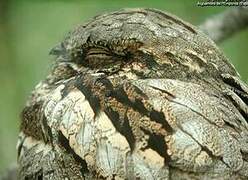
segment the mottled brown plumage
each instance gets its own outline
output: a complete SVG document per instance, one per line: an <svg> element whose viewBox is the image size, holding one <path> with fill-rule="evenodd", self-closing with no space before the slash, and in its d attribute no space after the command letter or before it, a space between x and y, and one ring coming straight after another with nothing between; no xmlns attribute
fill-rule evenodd
<svg viewBox="0 0 248 180"><path fill-rule="evenodd" d="M18 147L19 179L196 179L248 179L248 172L248 87L240 79L234 68L211 40L202 33L198 29L174 16L154 9L126 9L98 16L84 24L79 26L68 35L62 43L54 48L50 53L56 55L56 62L50 75L43 81L37 85L23 111Z"/></svg>

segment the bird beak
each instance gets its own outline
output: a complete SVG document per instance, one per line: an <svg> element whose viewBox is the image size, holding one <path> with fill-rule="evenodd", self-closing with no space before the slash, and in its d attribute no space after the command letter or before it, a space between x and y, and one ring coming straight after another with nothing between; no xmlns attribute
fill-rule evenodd
<svg viewBox="0 0 248 180"><path fill-rule="evenodd" d="M55 46L55 47L50 50L49 55L58 55L56 56L61 55L62 55L66 52L66 48L65 48L63 43L59 43L59 44Z"/></svg>

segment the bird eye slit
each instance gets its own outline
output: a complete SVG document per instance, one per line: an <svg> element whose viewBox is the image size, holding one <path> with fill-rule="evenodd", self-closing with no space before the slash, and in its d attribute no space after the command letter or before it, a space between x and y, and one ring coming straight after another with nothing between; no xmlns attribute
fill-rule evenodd
<svg viewBox="0 0 248 180"><path fill-rule="evenodd" d="M90 49L86 52L86 56L90 56L103 55L110 56L114 54L109 51L105 49L99 48L92 48Z"/></svg>
<svg viewBox="0 0 248 180"><path fill-rule="evenodd" d="M134 56L134 53L129 51L131 50L127 47L121 49L119 48L117 49L112 46L114 46L114 42L101 41L92 41L89 37L87 41L87 42L81 46L79 51L77 51L81 53L79 54L78 54L76 62L86 67L90 67L92 69L102 68L105 69L111 69L111 67L116 67L116 66L120 67L126 64L131 62Z"/></svg>

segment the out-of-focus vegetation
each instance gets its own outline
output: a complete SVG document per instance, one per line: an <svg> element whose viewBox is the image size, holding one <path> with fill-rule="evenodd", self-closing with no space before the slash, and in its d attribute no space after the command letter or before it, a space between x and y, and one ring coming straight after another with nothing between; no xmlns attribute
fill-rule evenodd
<svg viewBox="0 0 248 180"><path fill-rule="evenodd" d="M1 0L0 3L0 173L10 163L16 161L16 152L15 147L18 135L19 118L19 114L29 93L40 80L45 77L54 58L48 55L49 49L59 42L69 30L93 16L109 11L126 7L150 7L168 11L193 24L197 25L204 21L204 19L216 13L223 11L226 8L220 7L198 7L195 0L184 1L180 0L107 0L48 0ZM244 80L248 81L248 63L247 54L248 31L244 31L225 41L220 47L226 55L234 64Z"/></svg>

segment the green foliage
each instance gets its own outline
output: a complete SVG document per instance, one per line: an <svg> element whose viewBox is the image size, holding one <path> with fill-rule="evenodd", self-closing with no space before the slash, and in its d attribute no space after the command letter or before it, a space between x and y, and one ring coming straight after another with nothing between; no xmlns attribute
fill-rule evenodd
<svg viewBox="0 0 248 180"><path fill-rule="evenodd" d="M15 144L17 140L19 120L19 114L29 93L40 80L45 77L54 58L48 56L49 49L59 42L70 29L83 22L91 17L104 12L126 7L149 7L156 8L170 12L193 24L198 25L206 18L225 9L222 7L197 7L195 0L188 1L174 0L175 1L167 0L109 0L82 0L60 1L44 0L40 1L24 0L14 0L10 1L4 0L5 6L4 12L0 10L0 80L1 84L0 93L0 140L1 144L0 153L0 172L11 162L15 162L16 156ZM229 57L240 73L244 80L248 80L248 76L246 55L248 35L248 31L244 31L220 45L227 57Z"/></svg>

